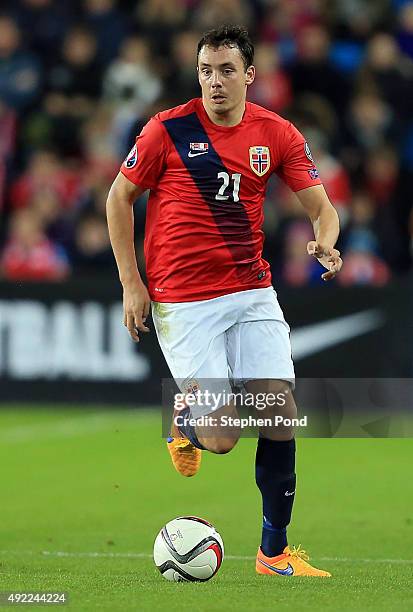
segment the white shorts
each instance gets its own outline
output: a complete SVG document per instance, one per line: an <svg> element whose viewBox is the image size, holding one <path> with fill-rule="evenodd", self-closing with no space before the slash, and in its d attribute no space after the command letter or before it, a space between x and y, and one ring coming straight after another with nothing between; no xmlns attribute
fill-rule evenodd
<svg viewBox="0 0 413 612"><path fill-rule="evenodd" d="M284 318L274 287L242 291L203 301L172 303L152 302L152 315L159 343L172 375L183 393L194 387L203 389L205 383L211 393L219 388L231 393L231 383L240 384L251 379L279 379L294 382L295 377L289 333L290 329ZM203 409L192 410L193 415L197 417L212 411Z"/></svg>

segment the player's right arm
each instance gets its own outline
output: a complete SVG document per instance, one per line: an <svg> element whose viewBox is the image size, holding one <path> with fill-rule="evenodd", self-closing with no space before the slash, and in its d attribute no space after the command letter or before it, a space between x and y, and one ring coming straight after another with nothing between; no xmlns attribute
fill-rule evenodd
<svg viewBox="0 0 413 612"><path fill-rule="evenodd" d="M144 127L123 164L119 173L112 185L107 200L107 216L110 238L119 273L120 279L123 289L124 323L134 341L139 341L138 331L145 332L150 331L145 325L145 320L149 313L150 305L150 298L146 287L140 275L137 264L134 243L134 224L133 205L136 199L147 189L156 189L157 184L164 171L167 146L165 139L165 130L158 119L152 118Z"/></svg>
<svg viewBox="0 0 413 612"><path fill-rule="evenodd" d="M119 172L111 187L108 195L106 208L110 240L116 261L123 290L124 323L134 341L139 342L138 330L146 333L150 330L145 326L145 321L149 313L150 305L150 298L146 287L141 278L137 264L134 242L134 224L133 205L135 200L146 190L140 186L133 183Z"/></svg>

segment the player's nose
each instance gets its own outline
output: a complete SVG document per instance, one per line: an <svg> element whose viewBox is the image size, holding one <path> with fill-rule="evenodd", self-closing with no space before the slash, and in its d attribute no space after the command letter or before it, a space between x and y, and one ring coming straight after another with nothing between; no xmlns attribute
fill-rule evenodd
<svg viewBox="0 0 413 612"><path fill-rule="evenodd" d="M220 81L220 76L218 72L213 72L211 78L211 86L214 88L222 86L221 79Z"/></svg>

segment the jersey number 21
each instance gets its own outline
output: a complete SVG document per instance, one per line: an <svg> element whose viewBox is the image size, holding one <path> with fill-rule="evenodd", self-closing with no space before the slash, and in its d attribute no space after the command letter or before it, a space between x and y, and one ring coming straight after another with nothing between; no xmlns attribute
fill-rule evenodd
<svg viewBox="0 0 413 612"><path fill-rule="evenodd" d="M215 197L216 200L228 200L230 196L225 194L225 192L228 187L230 183L230 175L226 172L218 172L217 178L224 181ZM236 173L231 175L231 179L233 180L233 185L232 198L234 202L239 202L239 192L240 186L241 174Z"/></svg>

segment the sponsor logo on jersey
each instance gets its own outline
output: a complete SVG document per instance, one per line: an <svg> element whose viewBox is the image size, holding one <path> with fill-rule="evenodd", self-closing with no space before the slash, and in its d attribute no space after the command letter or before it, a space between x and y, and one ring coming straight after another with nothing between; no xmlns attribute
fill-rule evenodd
<svg viewBox="0 0 413 612"><path fill-rule="evenodd" d="M190 143L190 150L188 153L188 157L194 157L200 155L202 155L208 153L208 143L203 142L199 142L197 143Z"/></svg>
<svg viewBox="0 0 413 612"><path fill-rule="evenodd" d="M313 158L311 152L310 148L307 142L305 142L304 147L305 154L309 160L313 163L315 163Z"/></svg>
<svg viewBox="0 0 413 612"><path fill-rule="evenodd" d="M129 169L133 168L136 165L138 157L137 148L136 143L132 148L127 157L124 163L125 167Z"/></svg>
<svg viewBox="0 0 413 612"><path fill-rule="evenodd" d="M317 169L315 168L311 168L313 169L308 170L309 175L311 179L315 180L315 179L319 178L319 173Z"/></svg>
<svg viewBox="0 0 413 612"><path fill-rule="evenodd" d="M268 147L264 146L254 146L249 148L249 153L250 165L255 174L262 176L269 170L270 166L270 151Z"/></svg>

